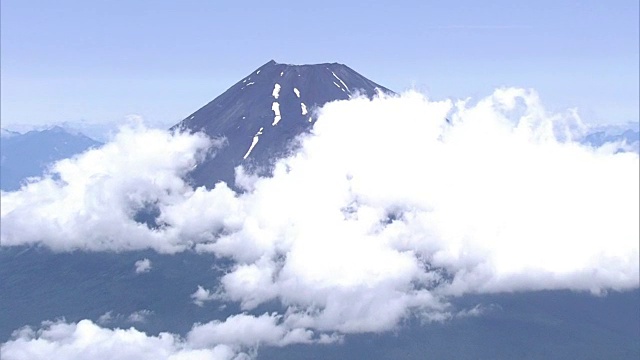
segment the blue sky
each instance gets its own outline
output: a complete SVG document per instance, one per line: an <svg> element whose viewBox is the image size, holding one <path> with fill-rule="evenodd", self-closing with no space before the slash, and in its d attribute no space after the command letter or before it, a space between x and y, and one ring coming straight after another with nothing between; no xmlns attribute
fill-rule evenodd
<svg viewBox="0 0 640 360"><path fill-rule="evenodd" d="M323 1L319 2L205 1L76 1L3 0L1 12L2 126L20 123L37 124L84 120L91 122L119 121L129 114L139 114L152 123L172 124L204 105L244 76L270 59L287 63L341 62L348 65L365 76L396 91L415 87L435 98L487 96L497 86L517 86L536 89L551 111L577 107L584 120L591 123L639 121L639 4L638 0L592 1L405 1L385 2Z"/></svg>

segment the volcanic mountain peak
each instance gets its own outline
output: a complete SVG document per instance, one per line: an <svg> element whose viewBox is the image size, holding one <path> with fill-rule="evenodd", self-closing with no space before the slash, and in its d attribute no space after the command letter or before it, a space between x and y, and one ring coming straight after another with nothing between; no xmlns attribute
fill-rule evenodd
<svg viewBox="0 0 640 360"><path fill-rule="evenodd" d="M281 64L271 60L243 78L222 94L175 126L180 129L205 132L209 136L227 138L226 146L218 150L215 156L207 159L191 173L195 184L210 186L221 180L233 185L235 167L241 164L252 166L268 166L274 158L284 155L290 143L297 135L310 130L314 122L313 109L334 100L346 100L357 94L371 97L379 93L393 93L392 91L369 80L345 65L336 63L327 63L308 65Z"/></svg>

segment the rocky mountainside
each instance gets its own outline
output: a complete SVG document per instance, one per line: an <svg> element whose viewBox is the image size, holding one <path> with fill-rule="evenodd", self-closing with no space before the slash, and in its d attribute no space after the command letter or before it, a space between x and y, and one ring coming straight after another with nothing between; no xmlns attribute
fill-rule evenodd
<svg viewBox="0 0 640 360"><path fill-rule="evenodd" d="M392 91L366 78L345 65L334 63L329 63L310 65L297 65L281 64L271 60L248 75L212 101L190 115L171 129L202 131L211 137L222 137L226 139L224 146L198 166L191 174L194 185L212 187L218 180L233 184L235 167L242 164L251 168L268 166L272 160L287 153L292 138L312 128L314 121L314 109L331 101L348 99L359 94L371 97L379 92L392 93Z"/></svg>

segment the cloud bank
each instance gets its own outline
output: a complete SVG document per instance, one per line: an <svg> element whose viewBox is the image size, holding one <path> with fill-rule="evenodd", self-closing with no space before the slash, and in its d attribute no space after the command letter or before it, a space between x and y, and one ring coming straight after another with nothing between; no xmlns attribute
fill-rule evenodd
<svg viewBox="0 0 640 360"><path fill-rule="evenodd" d="M186 245L166 232L150 231L146 225L136 221L136 214L157 204L170 204L175 201L184 202L186 192L192 191L183 177L193 168L209 148L219 146L221 142L212 140L201 134L189 135L149 129L141 125L133 125L122 128L113 141L100 148L91 150L73 158L60 161L54 164L49 174L42 178L36 178L16 192L2 192L2 229L1 238L3 246L41 243L57 251L67 251L78 249L95 251L106 250L115 251L151 248L161 252L172 252L184 250Z"/></svg>
<svg viewBox="0 0 640 360"><path fill-rule="evenodd" d="M329 103L319 111L312 133L300 138L300 150L277 163L272 177L251 176L238 169L246 193L236 193L223 183L211 190L189 187L182 178L213 142L200 135L171 134L139 128L125 130L111 144L57 164L52 175L23 187L20 191L2 194L2 245L42 244L56 250L125 250L149 248L168 253L192 249L231 259L233 263L215 289L198 288L192 297L199 306L214 298L239 303L246 312L268 302L277 301L284 311L254 319L246 330L271 328L266 344L329 340L340 334L388 331L409 315L436 321L456 316L447 299L465 294L560 289L602 293L639 287L639 154L618 151L612 147L589 147L574 141L583 135L579 117L572 111L562 114L547 114L534 91L507 88L478 101L432 101L416 93ZM224 337L244 321L241 313L225 327L217 323L195 327L185 341L206 348L229 341ZM151 206L156 210L155 229L135 221L136 211Z"/></svg>
<svg viewBox="0 0 640 360"><path fill-rule="evenodd" d="M11 340L4 343L0 349L3 359L19 360L26 359L129 359L133 360L144 359L166 359L170 360L187 359L228 360L243 360L255 357L257 348L261 345L276 346L284 346L296 343L329 343L342 340L339 336L320 335L316 336L313 331L299 328L291 329L283 324L281 315L265 313L259 316L244 314L232 315L223 321L214 321L204 324L195 324L184 338L174 334L164 332L156 336L151 336L132 327L128 329L112 329L100 326L90 320L82 320L76 323L68 323L64 321L44 322L41 328L37 330L27 327L14 331ZM111 321L111 314L101 315L101 321L106 315Z"/></svg>

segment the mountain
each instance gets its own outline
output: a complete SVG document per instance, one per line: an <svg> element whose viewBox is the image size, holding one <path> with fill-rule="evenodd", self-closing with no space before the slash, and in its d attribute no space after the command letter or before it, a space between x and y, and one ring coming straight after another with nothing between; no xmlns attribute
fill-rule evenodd
<svg viewBox="0 0 640 360"><path fill-rule="evenodd" d="M5 138L9 138L14 136L21 135L19 134L21 133L10 130L4 128L0 128L0 138L5 139Z"/></svg>
<svg viewBox="0 0 640 360"><path fill-rule="evenodd" d="M224 137L226 140L222 148L199 165L191 174L194 185L212 187L217 181L224 181L232 185L234 178L234 167L243 164L251 168L266 167L276 158L285 155L293 139L298 135L312 128L314 120L314 110L330 101L345 100L358 94L374 97L378 92L393 93L392 91L366 78L345 65L336 63L327 63L311 65L299 65L281 64L271 60L245 77L219 96L171 128L194 131L202 131L211 137L217 138Z"/></svg>
<svg viewBox="0 0 640 360"><path fill-rule="evenodd" d="M82 134L72 134L57 125L49 129L37 131L32 131L22 134L3 129L0 141L0 189L7 191L18 190L25 178L42 175L47 166L56 161L67 158L93 147L100 146L100 143Z"/></svg>
<svg viewBox="0 0 640 360"><path fill-rule="evenodd" d="M612 143L616 145L618 151L633 151L637 153L640 152L640 124L636 123L630 123L623 125L614 125L595 128L584 137L581 141L583 143L595 147L599 147L607 143Z"/></svg>

